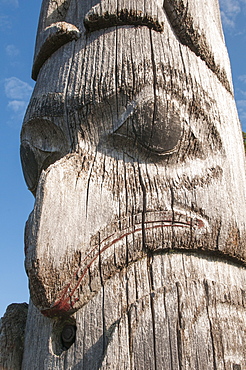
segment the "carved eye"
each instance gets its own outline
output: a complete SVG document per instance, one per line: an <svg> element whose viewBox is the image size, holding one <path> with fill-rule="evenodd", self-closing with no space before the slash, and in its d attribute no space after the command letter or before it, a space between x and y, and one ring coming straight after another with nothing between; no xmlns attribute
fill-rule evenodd
<svg viewBox="0 0 246 370"><path fill-rule="evenodd" d="M170 112L165 104L157 97L154 101L150 99L144 102L143 106L137 108L132 118L133 130L139 143L148 149L159 154L168 153L174 150L180 140L181 134L181 128L180 119L170 108Z"/></svg>
<svg viewBox="0 0 246 370"><path fill-rule="evenodd" d="M145 99L135 106L131 105L131 109L127 108L128 112L127 118L115 132L116 135L118 135L134 139L145 148L154 153L160 155L173 153L178 146L182 133L182 126L181 119L176 111L175 107L170 103L164 101L159 97L150 97Z"/></svg>

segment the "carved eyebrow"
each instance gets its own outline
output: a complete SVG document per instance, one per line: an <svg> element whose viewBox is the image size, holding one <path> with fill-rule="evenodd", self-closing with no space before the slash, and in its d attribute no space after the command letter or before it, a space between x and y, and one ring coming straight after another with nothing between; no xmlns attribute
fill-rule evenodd
<svg viewBox="0 0 246 370"><path fill-rule="evenodd" d="M220 67L216 62L212 51L207 40L205 33L200 31L195 25L194 19L188 10L184 9L180 5L180 8L174 4L173 4L172 0L164 0L163 7L165 11L174 32L179 41L184 45L189 47L191 51L192 51L204 61L208 67L217 77L230 94L233 94L230 83L227 77L225 69Z"/></svg>
<svg viewBox="0 0 246 370"><path fill-rule="evenodd" d="M84 21L84 25L87 31L89 32L114 26L132 25L139 26L146 26L158 32L162 32L164 28L164 24L163 20L160 20L162 14L163 18L163 10L156 6L155 12L158 16L153 16L146 12L124 9L117 11L116 9L111 13L102 10L101 3L92 8L85 16ZM35 81L42 66L51 55L62 46L72 40L77 40L80 36L80 30L74 25L63 21L59 21L48 26L38 35L38 45L40 45L35 55L32 72L32 77ZM66 0L64 3L67 4Z"/></svg>
<svg viewBox="0 0 246 370"><path fill-rule="evenodd" d="M130 9L113 10L111 13L103 9L100 3L93 7L85 16L84 21L84 25L87 31L91 32L97 30L107 28L114 26L132 25L139 26L145 26L158 32L163 32L164 28L164 21L160 19L163 17L164 10L169 20L175 34L180 42L188 47L207 64L208 68L212 71L227 90L232 94L232 89L225 70L218 65L215 61L213 53L206 39L205 34L198 31L194 26L194 21L192 15L186 10L184 11L176 6L169 0L164 0L162 10L157 4L154 12L158 15L154 16L147 12L138 11ZM32 77L35 81L42 66L51 55L62 46L72 40L77 40L80 36L80 30L75 26L66 22L56 22L47 27L39 36L39 45L41 45L35 56L32 72ZM68 2L65 0L64 3Z"/></svg>
<svg viewBox="0 0 246 370"><path fill-rule="evenodd" d="M57 50L62 46L72 40L76 40L80 37L80 33L79 29L75 26L66 22L57 22L49 26L39 35L41 47L36 53L33 65L32 73L32 77L35 81L42 66L49 57Z"/></svg>
<svg viewBox="0 0 246 370"><path fill-rule="evenodd" d="M164 28L164 22L159 20L157 16L153 16L147 12L138 11L131 9L126 9L116 10L112 12L107 11L103 12L99 6L94 6L86 15L84 19L84 25L87 31L91 32L97 30L111 27L116 26L130 25L141 26L145 26L158 32L163 32Z"/></svg>

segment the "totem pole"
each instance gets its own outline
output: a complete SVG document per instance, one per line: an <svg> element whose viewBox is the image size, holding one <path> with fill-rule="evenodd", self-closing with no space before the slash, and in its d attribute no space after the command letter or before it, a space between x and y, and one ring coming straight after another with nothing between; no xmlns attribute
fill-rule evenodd
<svg viewBox="0 0 246 370"><path fill-rule="evenodd" d="M234 99L229 61L222 31L218 1L176 0L43 0L38 30L33 69L36 85L25 117L21 134L21 157L26 183L36 198L34 209L27 221L25 235L26 268L29 279L31 300L29 304L22 369L73 369L96 370L223 369L246 370L246 184L245 159L241 130Z"/></svg>

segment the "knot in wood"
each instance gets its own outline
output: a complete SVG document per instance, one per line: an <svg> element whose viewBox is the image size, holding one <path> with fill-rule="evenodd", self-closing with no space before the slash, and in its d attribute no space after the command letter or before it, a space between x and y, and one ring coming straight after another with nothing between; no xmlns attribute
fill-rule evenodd
<svg viewBox="0 0 246 370"><path fill-rule="evenodd" d="M63 346L68 350L75 341L76 337L76 326L72 325L65 325L63 329L61 335L62 342Z"/></svg>

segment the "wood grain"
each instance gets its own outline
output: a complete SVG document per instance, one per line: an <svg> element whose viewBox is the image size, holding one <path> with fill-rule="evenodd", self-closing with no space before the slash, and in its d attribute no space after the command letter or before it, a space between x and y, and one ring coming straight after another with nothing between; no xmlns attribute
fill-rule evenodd
<svg viewBox="0 0 246 370"><path fill-rule="evenodd" d="M163 253L143 258L123 269L113 277L105 282L98 293L82 308L74 316L77 327L77 338L74 344L68 351L54 352L54 348L59 342L59 337L52 341L52 333L56 320L43 317L37 309L31 305L28 319L26 344L32 341L34 351L26 351L23 364L23 370L32 363L32 369L41 369L41 364L45 364L45 369L168 369L222 369L245 368L245 326L246 322L245 307L245 268L221 259L190 253ZM39 335L35 334L38 327Z"/></svg>
<svg viewBox="0 0 246 370"><path fill-rule="evenodd" d="M245 343L246 181L244 148L233 92L229 61L220 21L218 0L208 0L198 4L195 0L136 1L122 0L59 1L43 0L34 59L34 74L37 81L23 124L21 153L23 169L28 187L36 197L35 206L27 222L25 235L26 267L29 278L31 301L27 323L23 369L136 369L246 369ZM66 341L66 333L77 333Z"/></svg>

